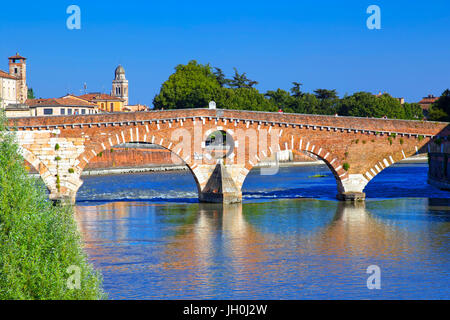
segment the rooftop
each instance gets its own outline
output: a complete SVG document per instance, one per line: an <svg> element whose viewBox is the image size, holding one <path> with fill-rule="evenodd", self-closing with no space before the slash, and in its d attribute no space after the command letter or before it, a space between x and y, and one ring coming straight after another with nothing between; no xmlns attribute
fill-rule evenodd
<svg viewBox="0 0 450 320"><path fill-rule="evenodd" d="M419 100L419 104L431 104L435 102L435 101L439 99L439 97L435 97L435 96L430 94L426 97L424 97L420 102Z"/></svg>
<svg viewBox="0 0 450 320"><path fill-rule="evenodd" d="M44 106L63 106L86 107L96 107L96 105L87 101L68 96L60 98L38 99L28 99L26 102L27 105L31 107Z"/></svg>
<svg viewBox="0 0 450 320"><path fill-rule="evenodd" d="M19 55L19 53L15 53L17 54L8 58L9 59L13 59L13 60L17 59L21 59L26 60L26 58L22 56Z"/></svg>
<svg viewBox="0 0 450 320"><path fill-rule="evenodd" d="M88 93L90 94L86 94L78 96L78 98L93 102L98 101L124 101L123 99L106 94L102 93Z"/></svg>
<svg viewBox="0 0 450 320"><path fill-rule="evenodd" d="M0 78L5 78L17 80L17 78L13 76L12 76L8 73L1 70L0 71Z"/></svg>
<svg viewBox="0 0 450 320"><path fill-rule="evenodd" d="M125 72L124 68L120 65L115 69L115 74L125 74Z"/></svg>

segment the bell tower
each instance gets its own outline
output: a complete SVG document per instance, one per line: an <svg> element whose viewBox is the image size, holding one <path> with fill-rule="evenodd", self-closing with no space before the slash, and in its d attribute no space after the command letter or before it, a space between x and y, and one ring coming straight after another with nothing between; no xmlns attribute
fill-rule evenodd
<svg viewBox="0 0 450 320"><path fill-rule="evenodd" d="M120 65L115 69L115 77L113 81L112 82L112 96L120 98L124 100L124 105L128 105L128 81L125 76L125 72L124 68Z"/></svg>
<svg viewBox="0 0 450 320"><path fill-rule="evenodd" d="M19 55L19 53L15 53L17 55L9 57L9 74L17 79L16 82L16 99L19 103L23 103L27 100L28 90L26 82L26 58Z"/></svg>

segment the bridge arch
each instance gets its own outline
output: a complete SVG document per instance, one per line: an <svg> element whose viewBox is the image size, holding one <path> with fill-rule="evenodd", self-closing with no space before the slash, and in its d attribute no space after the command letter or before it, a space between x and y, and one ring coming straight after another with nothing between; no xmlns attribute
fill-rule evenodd
<svg viewBox="0 0 450 320"><path fill-rule="evenodd" d="M371 158L364 161L362 166L358 169L366 180L366 185L380 173L385 169L401 161L418 154L427 154L428 152L429 145L432 144L432 139L426 138L419 142L416 137L403 140L402 138L402 143L392 146L392 143L384 152L374 153L372 154Z"/></svg>
<svg viewBox="0 0 450 320"><path fill-rule="evenodd" d="M51 194L56 192L56 177L51 173L49 169L36 155L26 148L20 146L19 150L24 160L28 162L37 172L41 178L50 193Z"/></svg>
<svg viewBox="0 0 450 320"><path fill-rule="evenodd" d="M191 155L183 155L183 147L182 147L175 143L167 136L167 132L159 132L155 130L151 130L147 127L133 126L129 126L129 127L118 130L111 135L102 135L92 140L87 149L77 157L76 163L78 163L75 167L75 173L81 176L81 174L90 161L109 148L112 148L118 145L126 143L134 143L153 144L158 146L171 152L171 155L186 166L192 175L196 184L198 191L201 192L201 183L199 180L198 174L193 170L193 163ZM183 126L170 125L172 129L175 130Z"/></svg>
<svg viewBox="0 0 450 320"><path fill-rule="evenodd" d="M291 151L298 154L304 152L312 154L325 163L335 178L337 187L339 193L345 192L345 181L349 179L349 174L344 168L343 164L339 157L331 151L330 152L327 145L321 142L306 138L301 133L289 131L283 133L283 131L279 131L279 142L275 149L269 147L266 158L273 156L280 151ZM254 155L247 159L245 167L247 174L256 166L262 163L264 154Z"/></svg>

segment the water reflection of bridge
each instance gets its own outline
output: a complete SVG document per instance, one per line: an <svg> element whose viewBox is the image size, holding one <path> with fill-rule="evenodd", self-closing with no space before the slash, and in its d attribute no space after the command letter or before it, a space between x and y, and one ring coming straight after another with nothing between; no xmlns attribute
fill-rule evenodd
<svg viewBox="0 0 450 320"><path fill-rule="evenodd" d="M189 292L198 292L198 288L204 288L201 297L214 297L219 286L227 286L227 292L235 292L241 297L251 297L250 292L254 286L270 290L276 286L292 286L284 281L293 277L300 279L296 285L315 283L310 277L321 275L340 276L344 265L353 269L348 273L365 276L366 261L379 261L387 259L392 263L400 265L415 252L425 252L430 245L427 234L446 234L449 224L423 223L423 220L448 219L449 202L431 203L418 199L412 210L428 212L435 210L432 214L408 216L397 201L378 201L367 210L363 203L341 203L330 201L304 200L286 200L263 203L231 204L187 204L164 205L144 203L110 203L94 207L79 207L77 217L90 254L103 269L118 274L138 273L138 277L158 276L156 281L164 281L164 288L173 288L171 294L182 297ZM433 246L445 246L445 243L433 243ZM423 247L416 245L423 242Z"/></svg>
<svg viewBox="0 0 450 320"><path fill-rule="evenodd" d="M194 224L188 226L182 226L183 232L176 235L174 241L167 246L167 255L179 254L166 263L166 267L179 269L195 263L203 267L212 266L214 252L219 249L224 250L229 257L240 261L236 264L248 269L247 273L258 264L272 259L277 247L281 247L286 244L277 240L281 228L274 228L277 232L271 232L269 226L263 230L258 226L254 226L251 220L242 212L246 204L200 204L198 217ZM407 250L405 239L408 235L398 231L395 226L387 224L376 218L367 211L364 203L340 203L332 202L327 211L335 207L334 215L326 215L332 219L320 221L322 225L316 228L314 234L303 234L301 230L292 230L282 235L282 239L291 238L297 241L308 241L308 249L299 245L298 250L313 249L316 253L332 255L349 255L372 256L387 254L394 256ZM300 204L300 211L296 213L300 215L302 207L306 209L309 201L289 201ZM217 241L217 237L221 237L221 241Z"/></svg>
<svg viewBox="0 0 450 320"><path fill-rule="evenodd" d="M316 250L325 254L374 256L388 253L391 257L408 249L405 245L411 235L398 228L396 221L382 219L367 211L365 203L354 203L308 200L287 200L295 216L289 226L285 225L275 226L280 221L258 221L257 219L273 219L279 212L268 215L263 212L255 215L249 212L243 213L243 208L256 204L209 204L203 203L187 205L187 216L160 223L175 224L172 235L172 240L167 243L167 255L180 255L167 263L167 267L178 268L185 264L192 264L192 259L196 259L199 264L206 266L216 250L225 250L230 257L245 258L250 262L263 262L270 258L265 255L264 247L270 245L272 249L280 244L276 240L283 232L282 239L293 237L302 242L306 237ZM149 207L156 211L158 215L166 215L160 209L167 210L164 205L140 203L118 202L97 206L77 207L77 223L87 243L98 240L123 241L133 238L132 222L133 213L139 211L141 207ZM431 211L448 213L449 208L448 198L438 202L433 198L428 205ZM314 203L320 204L312 215L320 216L314 224L301 225L302 216L313 207ZM100 231L92 222L104 221L109 223ZM383 204L384 209L389 210L389 201ZM178 208L173 208L174 216L179 215ZM439 219L450 219L448 215L439 217ZM270 204L258 203L260 208Z"/></svg>

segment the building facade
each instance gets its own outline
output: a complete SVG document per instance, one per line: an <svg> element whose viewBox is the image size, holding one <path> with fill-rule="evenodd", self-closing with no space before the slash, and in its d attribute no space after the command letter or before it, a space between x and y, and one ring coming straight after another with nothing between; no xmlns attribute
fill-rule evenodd
<svg viewBox="0 0 450 320"><path fill-rule="evenodd" d="M98 108L96 104L92 103L71 95L67 95L61 98L39 99L31 99L26 102L29 108L30 116L45 116L68 115L83 115L94 114L98 113Z"/></svg>
<svg viewBox="0 0 450 320"><path fill-rule="evenodd" d="M3 71L0 70L0 106L3 110L7 106L11 104L17 104L16 85L16 78Z"/></svg>
<svg viewBox="0 0 450 320"><path fill-rule="evenodd" d="M99 93L91 93L87 94L81 95L77 97L89 102L97 105L100 111L105 112L119 112L123 111L125 100L119 97L112 96L107 94Z"/></svg>

